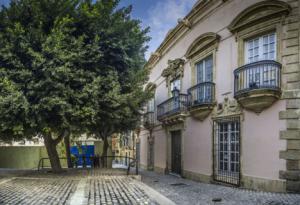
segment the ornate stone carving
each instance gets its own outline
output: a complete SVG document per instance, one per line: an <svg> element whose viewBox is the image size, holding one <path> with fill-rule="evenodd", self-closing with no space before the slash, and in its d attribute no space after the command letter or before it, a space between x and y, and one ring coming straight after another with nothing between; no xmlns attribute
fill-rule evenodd
<svg viewBox="0 0 300 205"><path fill-rule="evenodd" d="M236 32L242 29L258 23L259 22L263 22L268 19L276 17L280 17L288 14L291 10L290 6L286 3L281 1L273 0L266 0L268 1L263 1L253 5L246 9L236 17L228 27L228 29L232 32Z"/></svg>
<svg viewBox="0 0 300 205"><path fill-rule="evenodd" d="M228 97L225 97L223 103L219 103L214 109L212 115L213 118L220 118L225 117L234 116L242 114L242 109L236 100L229 100Z"/></svg>
<svg viewBox="0 0 300 205"><path fill-rule="evenodd" d="M182 123L184 123L187 116L187 113L183 112L181 112L176 114L175 114L171 116L163 118L161 121L162 122L162 126L170 126Z"/></svg>
<svg viewBox="0 0 300 205"><path fill-rule="evenodd" d="M178 23L181 23L185 26L190 29L192 27L192 23L187 19L178 19Z"/></svg>
<svg viewBox="0 0 300 205"><path fill-rule="evenodd" d="M205 33L199 36L191 45L188 49L185 55L187 59L188 58L191 58L197 54L200 53L206 49L210 47L216 48L220 39L220 36L217 34L210 32L209 33Z"/></svg>
<svg viewBox="0 0 300 205"><path fill-rule="evenodd" d="M167 82L168 82L173 79L175 79L179 77L183 77L184 70L184 66L185 60L178 58L174 60L169 60L168 63L168 67L165 69L163 71L161 75L162 77L166 78Z"/></svg>

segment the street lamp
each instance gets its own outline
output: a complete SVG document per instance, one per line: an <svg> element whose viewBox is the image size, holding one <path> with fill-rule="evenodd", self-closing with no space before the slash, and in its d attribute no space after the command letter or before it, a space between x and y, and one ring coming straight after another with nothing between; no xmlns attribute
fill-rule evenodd
<svg viewBox="0 0 300 205"><path fill-rule="evenodd" d="M177 87L173 87L175 88L172 90L172 96L176 98L177 97L179 96L179 89L178 91Z"/></svg>
<svg viewBox="0 0 300 205"><path fill-rule="evenodd" d="M174 105L173 109L175 110L179 109L179 91L176 86L175 88L174 86L174 90L173 88L172 93L174 101Z"/></svg>

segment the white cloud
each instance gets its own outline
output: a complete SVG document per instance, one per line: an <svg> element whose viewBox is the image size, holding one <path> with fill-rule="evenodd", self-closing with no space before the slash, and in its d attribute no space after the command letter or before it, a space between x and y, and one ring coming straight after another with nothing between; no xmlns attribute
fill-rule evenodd
<svg viewBox="0 0 300 205"><path fill-rule="evenodd" d="M164 39L169 30L175 27L179 18L183 18L190 11L197 0L160 0L162 1L157 1L157 3L148 9L148 17L145 22L151 29L150 35L152 39L149 45L149 49L146 55L147 60L150 56L151 52L153 52L157 49L160 44Z"/></svg>

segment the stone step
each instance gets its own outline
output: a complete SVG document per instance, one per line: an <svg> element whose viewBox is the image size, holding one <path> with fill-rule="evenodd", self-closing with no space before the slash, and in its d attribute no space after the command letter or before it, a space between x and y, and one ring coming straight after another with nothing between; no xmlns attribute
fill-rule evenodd
<svg viewBox="0 0 300 205"><path fill-rule="evenodd" d="M289 192L296 193L300 193L300 181L295 181L289 180L288 179L287 184L286 188L287 186L287 191Z"/></svg>

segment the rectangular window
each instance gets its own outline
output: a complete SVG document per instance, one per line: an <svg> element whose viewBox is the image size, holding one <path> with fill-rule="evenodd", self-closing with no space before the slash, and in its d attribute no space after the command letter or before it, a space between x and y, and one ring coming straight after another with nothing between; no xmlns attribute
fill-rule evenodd
<svg viewBox="0 0 300 205"><path fill-rule="evenodd" d="M176 110L180 108L180 97L175 97L176 95L176 93L172 91L177 90L178 90L179 94L178 92L179 95L181 87L181 82L180 78L178 78L170 82L171 86L171 96L175 98L173 100L172 102L168 104L168 110Z"/></svg>
<svg viewBox="0 0 300 205"><path fill-rule="evenodd" d="M196 70L197 84L199 83L208 82L212 82L213 63L213 59L212 55L210 55L196 64Z"/></svg>
<svg viewBox="0 0 300 205"><path fill-rule="evenodd" d="M246 41L245 44L245 62L246 64L264 60L276 60L276 34L275 32L267 34Z"/></svg>
<svg viewBox="0 0 300 205"><path fill-rule="evenodd" d="M200 103L211 102L213 96L212 95L212 88L211 84L207 84L207 82L212 82L213 80L213 57L214 56L210 55L196 64L196 75L198 87L196 89L192 94L192 99L196 100L197 103Z"/></svg>
<svg viewBox="0 0 300 205"><path fill-rule="evenodd" d="M171 82L171 91L175 90L175 88L178 90L180 90L181 86L181 80L178 78L172 81Z"/></svg>
<svg viewBox="0 0 300 205"><path fill-rule="evenodd" d="M257 37L246 41L245 44L245 63L247 64L265 60L276 60L276 33L274 32L268 34ZM245 72L243 77L247 80L244 81L245 85L244 87L253 88L265 86L275 86L277 78L278 78L275 67L271 65L258 65L254 68L246 71Z"/></svg>
<svg viewBox="0 0 300 205"><path fill-rule="evenodd" d="M155 106L155 101L153 97L152 99L148 101L147 108L147 112L154 112Z"/></svg>

